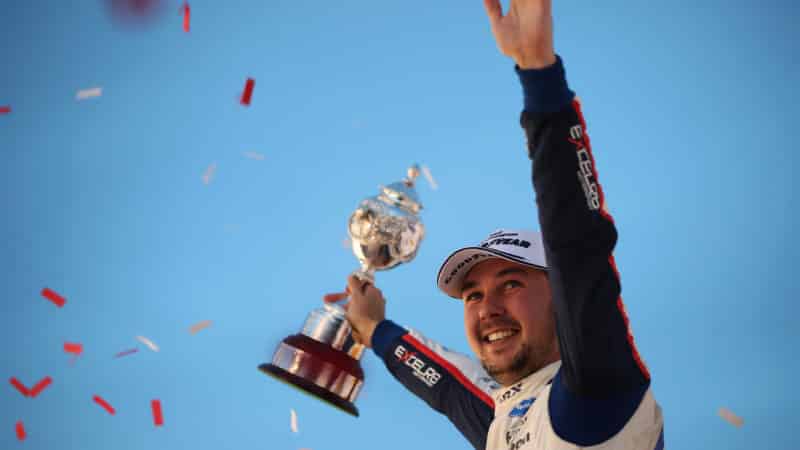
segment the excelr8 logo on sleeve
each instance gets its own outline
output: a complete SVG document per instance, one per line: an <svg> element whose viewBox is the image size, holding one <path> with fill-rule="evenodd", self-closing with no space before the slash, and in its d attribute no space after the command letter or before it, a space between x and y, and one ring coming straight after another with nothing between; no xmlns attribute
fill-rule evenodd
<svg viewBox="0 0 800 450"><path fill-rule="evenodd" d="M432 387L440 380L441 376L434 368L418 357L416 352L410 352L403 345L398 345L395 349L394 354L400 362L411 368L415 376L422 381L429 387Z"/></svg>

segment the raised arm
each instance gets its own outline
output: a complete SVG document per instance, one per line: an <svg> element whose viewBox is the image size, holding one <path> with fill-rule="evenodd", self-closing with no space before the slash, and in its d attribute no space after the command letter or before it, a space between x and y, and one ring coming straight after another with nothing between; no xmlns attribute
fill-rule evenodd
<svg viewBox="0 0 800 450"><path fill-rule="evenodd" d="M373 285L352 276L348 279L348 292L351 298L346 306L348 319L354 330L353 336L358 341L372 348L377 356L382 359L390 373L411 392L425 402L433 409L445 415L477 450L485 449L487 434L494 415L494 404L489 392L497 386L479 364L464 355L452 351L414 331L406 329L385 318L385 301L380 290ZM330 296L333 301L347 294Z"/></svg>
<svg viewBox="0 0 800 450"><path fill-rule="evenodd" d="M548 267L563 367L553 383L549 406L554 429L565 440L586 445L603 442L621 429L634 414L649 386L649 374L634 344L621 296L620 280L612 252L617 240L617 231L606 205L580 106L567 85L563 64L553 51L551 0L512 0L508 13L504 17L498 0L484 0L498 48L517 63L516 69L523 86L526 101L520 122L526 132L528 153L533 163L532 176Z"/></svg>

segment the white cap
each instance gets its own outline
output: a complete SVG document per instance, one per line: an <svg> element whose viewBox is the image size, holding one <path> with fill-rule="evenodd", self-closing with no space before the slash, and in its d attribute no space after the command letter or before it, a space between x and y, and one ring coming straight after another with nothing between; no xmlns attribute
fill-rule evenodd
<svg viewBox="0 0 800 450"><path fill-rule="evenodd" d="M547 271L544 248L542 238L539 232L524 230L501 230L493 232L477 246L466 247L453 252L445 261L440 268L437 278L438 287L449 296L458 299L461 294L461 287L465 276L476 264L490 258L500 258L523 265Z"/></svg>

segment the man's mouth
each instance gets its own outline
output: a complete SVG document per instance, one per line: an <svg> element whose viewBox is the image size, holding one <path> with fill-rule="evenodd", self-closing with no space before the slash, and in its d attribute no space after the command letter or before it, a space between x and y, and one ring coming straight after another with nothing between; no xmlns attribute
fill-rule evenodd
<svg viewBox="0 0 800 450"><path fill-rule="evenodd" d="M491 332L487 333L482 337L482 342L490 344L503 341L519 333L519 330L509 329L501 329L499 330L495 330Z"/></svg>

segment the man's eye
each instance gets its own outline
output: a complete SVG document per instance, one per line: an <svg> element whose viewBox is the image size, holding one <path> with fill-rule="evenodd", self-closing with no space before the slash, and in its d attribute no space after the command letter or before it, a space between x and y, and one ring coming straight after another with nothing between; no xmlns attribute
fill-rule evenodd
<svg viewBox="0 0 800 450"><path fill-rule="evenodd" d="M508 290L508 289L512 289L516 287L520 287L521 285L521 283L515 280L509 280L504 283L504 288Z"/></svg>
<svg viewBox="0 0 800 450"><path fill-rule="evenodd" d="M482 297L481 296L479 292L471 292L473 293L469 293L464 299L465 302L469 302L471 301L478 300Z"/></svg>

